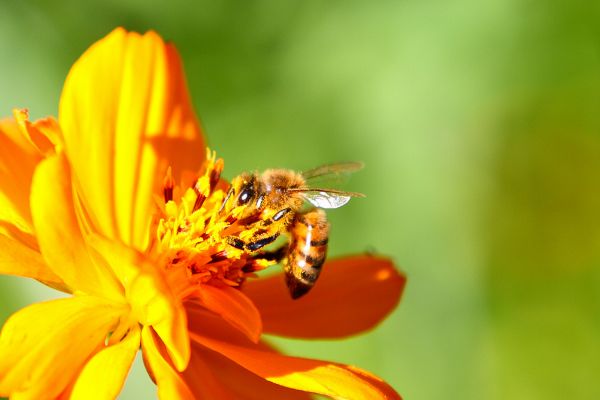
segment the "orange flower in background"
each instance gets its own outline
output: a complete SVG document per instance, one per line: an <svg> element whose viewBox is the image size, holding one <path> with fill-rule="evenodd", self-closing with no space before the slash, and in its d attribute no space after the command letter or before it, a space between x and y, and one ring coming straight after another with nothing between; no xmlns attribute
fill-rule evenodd
<svg viewBox="0 0 600 400"><path fill-rule="evenodd" d="M34 278L71 296L29 306L10 317L0 333L0 395L18 399L114 399L120 391L135 356L141 345L145 363L162 399L307 399L310 392L343 399L399 399L398 394L382 380L353 366L281 355L261 340L262 333L301 338L339 338L371 329L397 305L406 279L384 258L363 256L329 261L316 287L303 299L291 300L280 275L256 280L255 270L267 267L242 251L226 245L220 235L224 216L218 214L229 184L219 178L224 162L205 150L203 137L190 103L177 51L153 32L141 36L118 29L92 46L72 67L61 95L58 121L49 118L30 123L26 111L16 111L14 118L0 121L0 273ZM186 182L184 176L188 171L199 172L199 179Z"/></svg>

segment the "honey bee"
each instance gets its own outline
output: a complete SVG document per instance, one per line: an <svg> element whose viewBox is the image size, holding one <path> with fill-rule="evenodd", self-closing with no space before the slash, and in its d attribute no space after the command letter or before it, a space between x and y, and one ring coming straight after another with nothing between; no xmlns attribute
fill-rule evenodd
<svg viewBox="0 0 600 400"><path fill-rule="evenodd" d="M284 169L270 169L261 173L243 173L232 180L230 189L221 207L221 212L230 213L237 208L230 218L225 239L227 244L251 254L255 257L283 261L286 284L293 300L303 296L313 287L319 276L326 257L329 233L329 224L324 209L338 208L345 205L353 197L364 197L363 194L338 190L315 187L312 182L337 179L362 168L362 163L352 162L324 165L301 173ZM287 244L273 252L259 251L264 247L274 242L282 233L289 237ZM304 207L307 202L311 207Z"/></svg>

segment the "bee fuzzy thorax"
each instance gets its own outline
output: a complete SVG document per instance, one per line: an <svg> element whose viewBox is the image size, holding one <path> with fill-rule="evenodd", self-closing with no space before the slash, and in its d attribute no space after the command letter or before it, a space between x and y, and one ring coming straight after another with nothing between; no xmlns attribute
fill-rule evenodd
<svg viewBox="0 0 600 400"><path fill-rule="evenodd" d="M305 188L305 181L301 175L293 171L281 169L270 169L261 174L259 179L264 188L264 192L266 199L266 203L270 208L280 210L289 207L296 212L302 206L303 200L300 194L290 190Z"/></svg>
<svg viewBox="0 0 600 400"><path fill-rule="evenodd" d="M305 187L305 180L301 174L290 170L280 169L268 169L262 174L261 178L268 187L267 190L285 191L291 189L299 189Z"/></svg>

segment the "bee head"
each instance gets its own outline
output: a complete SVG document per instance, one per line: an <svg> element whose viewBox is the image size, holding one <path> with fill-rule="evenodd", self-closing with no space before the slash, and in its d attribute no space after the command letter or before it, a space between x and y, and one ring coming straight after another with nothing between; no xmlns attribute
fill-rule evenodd
<svg viewBox="0 0 600 400"><path fill-rule="evenodd" d="M246 205L252 202L256 195L256 190L252 182L248 182L241 185L239 193L237 197L237 205L240 206Z"/></svg>
<svg viewBox="0 0 600 400"><path fill-rule="evenodd" d="M252 204L256 199L258 190L259 190L257 177L253 174L245 173L235 178L232 182L232 194L235 195L234 206L248 206Z"/></svg>

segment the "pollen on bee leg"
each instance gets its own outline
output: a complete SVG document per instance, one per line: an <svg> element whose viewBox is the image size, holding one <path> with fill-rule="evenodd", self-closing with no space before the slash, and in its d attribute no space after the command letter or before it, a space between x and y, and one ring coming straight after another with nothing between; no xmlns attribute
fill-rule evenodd
<svg viewBox="0 0 600 400"><path fill-rule="evenodd" d="M249 274L260 271L270 266L270 262L269 264L266 260L252 259L250 259L242 268L242 272L246 273L244 274Z"/></svg>

